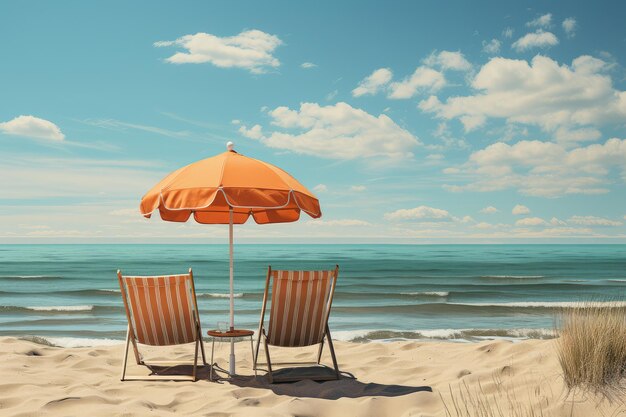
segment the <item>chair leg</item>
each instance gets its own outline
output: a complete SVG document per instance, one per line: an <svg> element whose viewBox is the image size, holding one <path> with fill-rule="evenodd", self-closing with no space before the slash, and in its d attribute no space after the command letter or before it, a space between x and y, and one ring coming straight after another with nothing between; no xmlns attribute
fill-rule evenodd
<svg viewBox="0 0 626 417"><path fill-rule="evenodd" d="M196 378L197 372L198 350L200 342L199 339L201 337L200 335L196 341L195 346L194 362L193 369L193 374L192 374L194 382L197 381L197 376Z"/></svg>
<svg viewBox="0 0 626 417"><path fill-rule="evenodd" d="M332 360L336 375L337 379L340 379L340 372L338 366L337 361L331 336L330 331L327 324L326 329L326 336L327 338Z"/></svg>
<svg viewBox="0 0 626 417"><path fill-rule="evenodd" d="M256 377L257 374L256 367L256 362L254 354L253 337L254 336L250 335L251 353L251 358L253 362L253 369Z"/></svg>
<svg viewBox="0 0 626 417"><path fill-rule="evenodd" d="M253 359L253 368L256 372L257 366L259 350L261 338L264 333L264 331L263 327L260 327L257 340L255 354L254 352Z"/></svg>
<svg viewBox="0 0 626 417"><path fill-rule="evenodd" d="M264 340L264 345L266 356L267 363L268 367L268 375L270 384L273 383L272 367L271 362L268 346L267 338L265 334L265 332L263 332Z"/></svg>
<svg viewBox="0 0 626 417"><path fill-rule="evenodd" d="M212 347L211 354L210 373L210 380L213 381L214 373L214 353L215 339L216 338L212 337Z"/></svg>
<svg viewBox="0 0 626 417"><path fill-rule="evenodd" d="M126 370L127 364L128 354L130 342L130 333L128 330L126 340L124 355L123 363L123 367L121 377L121 381L124 381L125 377Z"/></svg>
<svg viewBox="0 0 626 417"><path fill-rule="evenodd" d="M200 337L200 345L202 357L203 365L207 365L205 353L203 341L201 335Z"/></svg>
<svg viewBox="0 0 626 417"><path fill-rule="evenodd" d="M324 339L322 339L322 340L319 347L318 351L317 362L318 366L320 363L322 354L324 345Z"/></svg>

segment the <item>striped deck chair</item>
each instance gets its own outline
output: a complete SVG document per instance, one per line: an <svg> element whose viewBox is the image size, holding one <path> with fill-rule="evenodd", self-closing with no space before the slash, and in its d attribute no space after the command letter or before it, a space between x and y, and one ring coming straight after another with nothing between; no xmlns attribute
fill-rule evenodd
<svg viewBox="0 0 626 417"><path fill-rule="evenodd" d="M188 274L161 276L123 276L118 269L117 273L128 322L128 327L121 380L178 380L195 381L198 358L198 346L201 349L203 364L207 366L201 332L201 328L191 267ZM145 363L138 349L138 344L153 346L167 346L191 343L195 343L195 356L193 362L165 361ZM128 353L130 344L132 344L137 364L146 366L152 370L153 375L145 376L126 376ZM169 373L171 367L178 365L189 365L193 364L193 375L173 375ZM166 367L160 371L152 367Z"/></svg>
<svg viewBox="0 0 626 417"><path fill-rule="evenodd" d="M335 372L332 376L326 376L311 378L317 380L339 379L339 371L328 323L339 267L326 271L300 271L272 270L270 265L267 275L254 361L254 369L257 370L260 341L263 336L267 363L269 379L270 383L281 381L291 381L303 379L299 377L287 378L274 377L268 346L293 347L299 347L319 345L316 364L320 364L323 347L326 339L329 347ZM270 286L272 280L269 326L265 328L264 321ZM298 363L283 363L282 365L295 365Z"/></svg>

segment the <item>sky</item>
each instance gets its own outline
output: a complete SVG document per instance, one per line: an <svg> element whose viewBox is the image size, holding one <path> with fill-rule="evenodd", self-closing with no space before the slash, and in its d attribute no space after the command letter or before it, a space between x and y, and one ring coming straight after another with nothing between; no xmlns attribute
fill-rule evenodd
<svg viewBox="0 0 626 417"><path fill-rule="evenodd" d="M297 223L259 226L252 221L236 229L237 242L386 243L626 243L626 28L623 24L624 2L519 1L437 2L395 1L237 2L71 1L56 2L23 0L0 2L0 243L222 243L227 236L226 227L143 219L138 208L141 197L171 170L225 151L226 141L233 141L238 152L282 167L318 196L324 216L317 221L304 216Z"/></svg>

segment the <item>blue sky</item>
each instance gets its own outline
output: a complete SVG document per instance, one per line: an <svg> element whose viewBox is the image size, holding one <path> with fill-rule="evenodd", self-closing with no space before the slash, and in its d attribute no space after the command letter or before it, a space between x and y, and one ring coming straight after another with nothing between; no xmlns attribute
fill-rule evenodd
<svg viewBox="0 0 626 417"><path fill-rule="evenodd" d="M2 187L0 197L0 242L222 242L227 233L223 227L168 223L140 218L137 207L141 196L167 173L187 163L225 151L225 143L232 139L238 152L279 165L316 193L322 204L323 218L317 222L306 218L291 225L241 226L236 233L241 241L473 243L626 242L626 31L622 21L626 7L619 2L392 2L169 2L46 2L20 1L0 4L0 140Z"/></svg>

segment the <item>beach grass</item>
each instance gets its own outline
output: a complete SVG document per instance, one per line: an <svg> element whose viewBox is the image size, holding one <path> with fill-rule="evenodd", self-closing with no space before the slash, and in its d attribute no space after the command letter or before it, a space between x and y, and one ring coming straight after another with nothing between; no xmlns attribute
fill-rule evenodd
<svg viewBox="0 0 626 417"><path fill-rule="evenodd" d="M479 381L471 386L464 381L455 387L450 384L447 399L439 393L443 403L446 417L500 417L504 416L517 417L548 417L552 415L548 409L552 402L553 394L549 387L545 387L541 384L531 384L531 388L520 398L513 386L506 384L499 378L494 377L494 382L488 390Z"/></svg>
<svg viewBox="0 0 626 417"><path fill-rule="evenodd" d="M626 391L624 381L626 377L626 307L610 302L587 302L561 312L557 319L557 324L559 337L557 341L557 352L566 387L570 390L578 389L587 390L604 395L609 398L622 398Z"/></svg>

